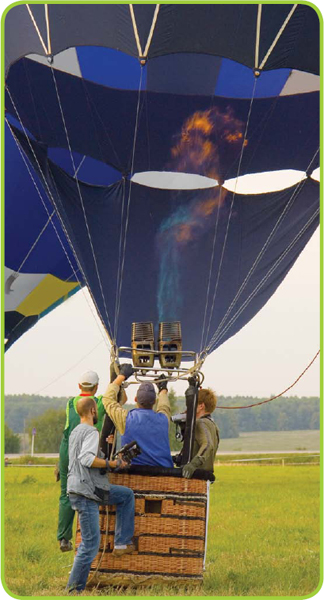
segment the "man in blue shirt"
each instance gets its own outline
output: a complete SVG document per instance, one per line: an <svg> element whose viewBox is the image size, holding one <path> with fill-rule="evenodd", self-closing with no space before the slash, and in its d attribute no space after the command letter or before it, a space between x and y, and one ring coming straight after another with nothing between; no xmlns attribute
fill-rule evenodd
<svg viewBox="0 0 324 600"><path fill-rule="evenodd" d="M153 409L156 401L156 393L153 383L149 382L143 383L139 386L135 400L138 408L128 411L121 406L117 400L118 393L123 382L134 372L131 364L123 364L120 369L120 373L114 381L110 383L102 399L103 404L108 415L121 435L121 444L124 445L135 440L141 449L141 454L133 459L132 464L168 467L173 467L169 441L169 425L171 414L170 404L168 398L167 385L165 381L158 382L159 394L156 409Z"/></svg>

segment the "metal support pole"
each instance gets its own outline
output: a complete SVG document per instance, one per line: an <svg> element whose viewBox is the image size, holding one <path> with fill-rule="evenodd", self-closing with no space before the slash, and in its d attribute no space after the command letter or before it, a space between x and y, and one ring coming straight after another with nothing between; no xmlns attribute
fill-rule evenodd
<svg viewBox="0 0 324 600"><path fill-rule="evenodd" d="M109 444L106 439L111 435L115 433L115 426L113 422L110 418L106 412L104 419L100 439L100 448L105 455L106 458L110 458L111 455L114 450L114 444ZM110 381L113 382L117 376L114 367L113 361L110 366ZM120 390L117 397L119 403L121 399L122 389Z"/></svg>
<svg viewBox="0 0 324 600"><path fill-rule="evenodd" d="M181 465L184 465L191 461L193 450L193 446L195 430L196 414L199 388L197 379L193 377L188 380L189 382L189 386L185 392L186 400L186 422L184 434L184 440L183 447L181 455Z"/></svg>

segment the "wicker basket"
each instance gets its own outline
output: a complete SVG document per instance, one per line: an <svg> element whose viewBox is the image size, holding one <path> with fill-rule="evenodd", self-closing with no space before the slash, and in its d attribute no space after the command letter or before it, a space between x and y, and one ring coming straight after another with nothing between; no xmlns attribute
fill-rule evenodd
<svg viewBox="0 0 324 600"><path fill-rule="evenodd" d="M92 565L88 583L106 585L150 584L163 581L193 583L200 583L203 575L207 518L208 482L194 479L188 480L176 477L122 474L111 473L109 482L119 485L124 485L133 489L135 496L135 523L134 540L137 552L117 558L112 555L114 544L115 510L114 506L100 508L100 521L101 539L99 552ZM81 541L79 523L77 527L76 549Z"/></svg>

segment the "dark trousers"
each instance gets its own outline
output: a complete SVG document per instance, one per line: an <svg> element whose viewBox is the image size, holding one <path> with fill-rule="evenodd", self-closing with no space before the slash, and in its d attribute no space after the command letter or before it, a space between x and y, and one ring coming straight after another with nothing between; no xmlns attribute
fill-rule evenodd
<svg viewBox="0 0 324 600"><path fill-rule="evenodd" d="M72 508L70 502L67 492L68 457L68 443L63 438L60 447L60 458L59 460L60 474L61 494L59 500L59 513L57 535L57 539L60 540L64 538L71 541L72 537L73 521L75 512Z"/></svg>

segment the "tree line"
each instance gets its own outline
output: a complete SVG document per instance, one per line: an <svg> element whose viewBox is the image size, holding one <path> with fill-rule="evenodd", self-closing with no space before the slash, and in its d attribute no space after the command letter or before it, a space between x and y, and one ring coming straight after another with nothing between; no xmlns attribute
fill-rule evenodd
<svg viewBox="0 0 324 600"><path fill-rule="evenodd" d="M320 430L320 399L317 397L281 397L271 402L251 408L232 410L217 408L213 414L214 419L218 424L222 438L234 437L238 437L240 432L270 431ZM238 397L224 397L220 396L218 400L218 406L245 406L266 400L268 398Z"/></svg>
<svg viewBox="0 0 324 600"><path fill-rule="evenodd" d="M278 431L320 429L320 400L316 397L282 397L264 405L240 410L229 410L217 408L212 415L220 430L221 439L239 437L240 432L263 431ZM58 452L66 417L65 409L68 398L55 398L27 395L5 396L5 452L10 453L19 452L19 433L28 433L31 439L32 428L36 428L35 445L35 452L44 452L53 453ZM251 397L229 397L219 396L218 401L218 406L246 406L263 400ZM183 397L177 397L174 391L169 392L172 414L185 410L185 401ZM172 423L170 430L170 444L172 450L178 450L180 445L175 438L175 427ZM133 405L126 405L126 408L133 408Z"/></svg>

